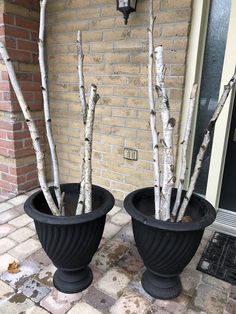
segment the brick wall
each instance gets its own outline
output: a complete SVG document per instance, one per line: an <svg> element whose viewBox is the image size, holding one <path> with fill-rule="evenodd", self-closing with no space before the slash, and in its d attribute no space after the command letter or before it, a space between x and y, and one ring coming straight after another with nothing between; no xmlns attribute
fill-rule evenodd
<svg viewBox="0 0 236 314"><path fill-rule="evenodd" d="M38 65L37 44L38 36L39 4L37 0L6 0L1 2L1 8L0 21L1 25L0 30L1 40L4 41L14 65L24 95L28 105L33 112L36 121L40 128L43 126L42 117L42 104L40 88L40 79ZM34 154L32 148L31 140L22 114L9 80L4 64L1 61L0 68L0 171L0 195L21 193L38 185Z"/></svg>
<svg viewBox="0 0 236 314"><path fill-rule="evenodd" d="M112 191L117 199L122 199L127 192L140 187L152 185L153 179L151 145L147 91L147 48L148 0L138 0L137 13L130 15L128 26L124 25L122 14L116 11L115 0L69 0L49 1L47 23L47 47L50 85L50 97L55 135L60 161L62 182L80 181L80 165L82 158L81 144L83 135L79 99L76 49L75 42L77 29L83 30L85 59L84 64L86 87L91 83L97 84L101 99L97 106L94 141L93 166L93 173L94 183L105 187ZM157 19L155 31L155 45L162 44L165 49L165 62L168 68L166 83L169 88L170 101L172 113L178 124L180 114L184 80L186 54L191 13L191 0L154 0ZM131 161L123 159L123 150L125 146L138 150L138 161ZM175 129L174 139L175 145L178 140L178 125Z"/></svg>

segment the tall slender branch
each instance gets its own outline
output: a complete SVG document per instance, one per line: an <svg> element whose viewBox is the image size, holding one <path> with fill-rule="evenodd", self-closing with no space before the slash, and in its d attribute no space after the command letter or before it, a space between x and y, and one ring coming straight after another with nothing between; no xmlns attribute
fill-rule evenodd
<svg viewBox="0 0 236 314"><path fill-rule="evenodd" d="M39 64L40 68L42 89L43 101L46 130L46 133L49 145L53 169L54 187L56 198L57 198L58 208L62 208L63 215L64 213L64 206L61 206L62 199L61 196L60 182L59 167L58 160L55 143L53 137L50 112L49 105L49 98L48 91L47 76L45 62L45 51L44 47L45 45L44 41L45 33L45 12L46 8L47 0L40 0L40 15L39 38L38 44L39 54Z"/></svg>
<svg viewBox="0 0 236 314"><path fill-rule="evenodd" d="M24 116L27 125L29 129L30 134L32 141L33 147L35 151L37 164L38 176L40 185L48 205L53 215L59 216L60 212L55 203L52 197L49 189L47 183L45 173L45 157L41 147L39 133L36 127L34 120L33 120L29 109L26 103L22 93L21 89L17 80L15 72L12 63L5 47L3 43L0 43L0 52L5 63L7 70L12 86L17 98Z"/></svg>
<svg viewBox="0 0 236 314"><path fill-rule="evenodd" d="M78 66L79 87L80 95L80 99L82 111L84 128L84 134L85 132L86 123L87 117L87 109L85 93L84 75L83 72L83 62L84 58L82 42L82 32L78 30L77 37L77 46ZM78 202L76 211L76 215L82 214L84 210L85 200L85 180L84 176L85 170L84 171L85 163L85 155L83 158L81 169L81 175L80 190Z"/></svg>
<svg viewBox="0 0 236 314"><path fill-rule="evenodd" d="M201 145L197 156L195 165L193 173L191 177L189 188L184 198L181 206L179 212L177 220L178 222L181 221L184 215L188 205L190 199L195 188L196 182L203 162L204 156L208 146L218 118L223 108L229 94L232 88L236 83L236 74L234 74L234 75L230 80L227 85L224 86L224 89L215 111L209 123L207 128Z"/></svg>
<svg viewBox="0 0 236 314"><path fill-rule="evenodd" d="M169 102L167 91L165 87L165 76L166 68L163 62L163 46L159 46L155 48L156 70L156 89L158 97L161 98L160 112L163 129L163 161L164 166L163 173L163 180L161 198L161 203L162 219L167 221L170 217L170 205L172 190L173 186L175 182L174 166L173 145L173 130L175 123L175 119L170 117Z"/></svg>
<svg viewBox="0 0 236 314"><path fill-rule="evenodd" d="M85 160L85 156L83 158L81 169L81 174L80 189L78 201L76 211L76 215L80 215L83 214L84 210L85 202L85 181L84 174ZM85 155L85 151L84 154Z"/></svg>
<svg viewBox="0 0 236 314"><path fill-rule="evenodd" d="M154 100L153 87L153 60L154 52L153 39L153 35L154 25L155 19L153 15L153 0L149 0L149 14L150 22L148 30L149 48L148 71L148 94L149 98L150 116L150 123L152 138L153 154L154 176L154 191L155 213L155 219L161 219L160 206L160 176L159 153L159 135L156 128L156 109Z"/></svg>
<svg viewBox="0 0 236 314"><path fill-rule="evenodd" d="M82 32L80 31L78 31L77 36L77 46L78 64L78 71L79 83L80 97L82 109L83 121L84 125L86 124L87 108L86 104L85 89L84 81L83 66L83 62L84 58L82 42Z"/></svg>
<svg viewBox="0 0 236 314"><path fill-rule="evenodd" d="M198 85L194 84L192 88L192 89L189 102L189 106L188 110L186 123L185 128L183 141L182 139L181 143L182 149L181 154L182 152L181 161L181 165L179 181L175 203L172 212L172 219L175 220L180 204L183 187L184 183L187 165L187 152L189 140L189 136L190 136L193 117L193 112L194 112L196 96Z"/></svg>
<svg viewBox="0 0 236 314"><path fill-rule="evenodd" d="M85 158L84 163L84 174L85 196L85 213L88 213L92 211L92 163L91 159L92 155L92 146L93 132L93 128L95 112L95 106L98 100L99 100L99 96L97 93L97 86L96 86L92 84L91 86L89 103L88 105L87 118L85 130L85 143L84 147L85 155L84 153Z"/></svg>

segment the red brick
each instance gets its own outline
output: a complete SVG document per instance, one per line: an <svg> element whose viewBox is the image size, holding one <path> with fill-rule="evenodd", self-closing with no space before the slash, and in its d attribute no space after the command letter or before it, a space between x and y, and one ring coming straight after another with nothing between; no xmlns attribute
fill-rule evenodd
<svg viewBox="0 0 236 314"><path fill-rule="evenodd" d="M2 111L6 111L11 112L12 111L12 107L10 102L0 102L0 110Z"/></svg>
<svg viewBox="0 0 236 314"><path fill-rule="evenodd" d="M0 187L5 189L5 191L3 190L5 192L10 191L11 191L11 187L12 187L10 183L2 180L0 180Z"/></svg>
<svg viewBox="0 0 236 314"><path fill-rule="evenodd" d="M13 130L13 128L14 124L6 121L0 121L0 129L9 130Z"/></svg>
<svg viewBox="0 0 236 314"><path fill-rule="evenodd" d="M6 35L5 34L5 29L4 25L0 25L0 36Z"/></svg>
<svg viewBox="0 0 236 314"><path fill-rule="evenodd" d="M31 73L27 73L23 72L24 73L20 72L18 72L16 73L18 81L32 81L33 79L33 77Z"/></svg>
<svg viewBox="0 0 236 314"><path fill-rule="evenodd" d="M44 120L35 120L36 126L39 127L44 126Z"/></svg>
<svg viewBox="0 0 236 314"><path fill-rule="evenodd" d="M14 61L20 61L28 63L31 63L32 59L32 56L30 52L16 50L10 49L8 49L8 51L10 58Z"/></svg>
<svg viewBox="0 0 236 314"><path fill-rule="evenodd" d="M27 181L26 180L25 176L17 176L17 183L18 185L23 183Z"/></svg>
<svg viewBox="0 0 236 314"><path fill-rule="evenodd" d="M37 74L33 74L33 81L37 82L41 82L41 74L39 73L35 73Z"/></svg>
<svg viewBox="0 0 236 314"><path fill-rule="evenodd" d="M38 53L32 53L32 63L34 64L38 64L39 60L38 57Z"/></svg>
<svg viewBox="0 0 236 314"><path fill-rule="evenodd" d="M38 32L31 32L30 37L30 39L36 42L38 42Z"/></svg>
<svg viewBox="0 0 236 314"><path fill-rule="evenodd" d="M6 46L8 49L11 48L16 49L16 40L15 38L6 36L5 39Z"/></svg>
<svg viewBox="0 0 236 314"><path fill-rule="evenodd" d="M17 27L6 25L5 26L5 33L7 36L11 36L17 38L30 39L30 32L27 30L22 29Z"/></svg>
<svg viewBox="0 0 236 314"><path fill-rule="evenodd" d="M22 128L22 124L21 122L17 122L13 123L6 121L0 121L0 129L12 131L19 130Z"/></svg>
<svg viewBox="0 0 236 314"><path fill-rule="evenodd" d="M19 62L30 63L38 63L38 33L39 23L32 18L28 17L24 17L7 12L0 15L0 40L5 42L9 52L11 59ZM30 156L34 156L31 139L26 123L22 120L17 122L4 121L0 121L0 155L6 156L12 158L18 158ZM19 188L25 190L38 186L36 163L25 165L17 168L0 165L1 178L0 193L19 192ZM41 78L38 73L34 74L30 73L17 73L17 77L20 82L26 102L32 110L42 111L42 97L40 88L41 82ZM0 78L0 110L9 112L20 111L20 107L12 87L9 83L9 78L6 71L2 71ZM4 0L6 1L25 8L39 12L39 0ZM46 133L42 130L44 123L42 120L36 120L36 125L38 125L40 133Z"/></svg>
<svg viewBox="0 0 236 314"><path fill-rule="evenodd" d="M31 101L35 100L34 99L34 94L31 92L27 92L29 91L22 90L24 98L26 102ZM12 94L12 102L13 104L17 103L18 105L18 101L14 92Z"/></svg>
<svg viewBox="0 0 236 314"><path fill-rule="evenodd" d="M11 188L10 189L6 189L2 188L2 195L9 195L10 193L10 196L16 196L14 195L18 194L18 190L17 185L11 184L10 183Z"/></svg>
<svg viewBox="0 0 236 314"><path fill-rule="evenodd" d="M36 165L37 164L30 164L32 165L21 166L23 167L16 168L16 171L18 175L21 175L32 172L35 172L37 168Z"/></svg>
<svg viewBox="0 0 236 314"><path fill-rule="evenodd" d="M29 104L30 110L35 111L41 111L43 108L42 102L36 102L38 103Z"/></svg>
<svg viewBox="0 0 236 314"><path fill-rule="evenodd" d="M3 91L10 91L10 86L9 82L0 82L0 90Z"/></svg>
<svg viewBox="0 0 236 314"><path fill-rule="evenodd" d="M34 31L38 32L39 27L39 23L38 22L31 19L30 19L23 17L19 16L15 16L16 25L21 27L24 28Z"/></svg>
<svg viewBox="0 0 236 314"><path fill-rule="evenodd" d="M42 98L42 93L40 92L36 92L34 93L35 99L36 100L41 100Z"/></svg>
<svg viewBox="0 0 236 314"><path fill-rule="evenodd" d="M23 142L21 141L14 141L14 149L16 150L24 148L23 147Z"/></svg>
<svg viewBox="0 0 236 314"><path fill-rule="evenodd" d="M11 167L7 168L9 169L9 174L14 175L16 176L17 174L17 168L13 167Z"/></svg>
<svg viewBox="0 0 236 314"><path fill-rule="evenodd" d="M7 132L3 130L0 130L0 139L6 139L7 137ZM0 144L0 146L1 146L1 145Z"/></svg>
<svg viewBox="0 0 236 314"><path fill-rule="evenodd" d="M8 150L4 148L0 147L0 155L7 157L11 156L10 155L10 154L9 150Z"/></svg>
<svg viewBox="0 0 236 314"><path fill-rule="evenodd" d="M9 80L8 72L4 71L1 72L2 80Z"/></svg>
<svg viewBox="0 0 236 314"><path fill-rule="evenodd" d="M12 100L11 99L11 93L9 92L4 92L3 95L3 100L8 101Z"/></svg>
<svg viewBox="0 0 236 314"><path fill-rule="evenodd" d="M1 139L0 142L0 147L10 149L14 149L14 142L12 141L8 141Z"/></svg>
<svg viewBox="0 0 236 314"><path fill-rule="evenodd" d="M15 139L13 140L25 139L30 137L30 135L28 131L23 131L19 132L16 132L12 133L8 132L7 134L7 138L11 140Z"/></svg>
<svg viewBox="0 0 236 314"><path fill-rule="evenodd" d="M43 126L44 126L44 121L42 120L34 120L35 123L37 128L39 128ZM27 126L26 122L23 122L23 129L28 130L28 126Z"/></svg>
<svg viewBox="0 0 236 314"><path fill-rule="evenodd" d="M32 147L32 141L30 137L29 139L25 139L24 142L24 147Z"/></svg>
<svg viewBox="0 0 236 314"><path fill-rule="evenodd" d="M3 173L2 174L2 180L4 180L11 183L17 184L17 177L15 176L10 175Z"/></svg>
<svg viewBox="0 0 236 314"><path fill-rule="evenodd" d="M15 19L14 15L13 15L9 13L4 13L3 16L4 24L13 25L15 24Z"/></svg>
<svg viewBox="0 0 236 314"><path fill-rule="evenodd" d="M9 167L5 165L1 164L0 165L0 170L1 172L8 173L9 171Z"/></svg>
<svg viewBox="0 0 236 314"><path fill-rule="evenodd" d="M29 41L23 40L18 40L17 43L17 48L21 50L33 52L38 52L38 46L36 42Z"/></svg>
<svg viewBox="0 0 236 314"><path fill-rule="evenodd" d="M30 156L34 155L34 153L33 149L27 148L22 148L24 149L20 149L16 151L9 151L9 156L14 158L18 158L23 157Z"/></svg>
<svg viewBox="0 0 236 314"><path fill-rule="evenodd" d="M19 190L22 192L29 190L30 190L39 186L39 183L37 178L33 179L35 180L25 182L25 183L18 186Z"/></svg>
<svg viewBox="0 0 236 314"><path fill-rule="evenodd" d="M22 123L21 122L18 122L14 123L13 129L15 130L13 131L20 130L22 129Z"/></svg>
<svg viewBox="0 0 236 314"><path fill-rule="evenodd" d="M26 177L26 179L27 181L37 178L37 171L33 171L35 172L28 173Z"/></svg>
<svg viewBox="0 0 236 314"><path fill-rule="evenodd" d="M39 1L37 0L29 0L31 1L27 0L6 0L10 3L11 3L21 6L25 8L27 8L31 10L39 11Z"/></svg>
<svg viewBox="0 0 236 314"><path fill-rule="evenodd" d="M39 92L41 89L40 84L38 82L34 83L36 82L32 82L26 81L28 82L21 82L21 84L20 84L23 91L34 91Z"/></svg>

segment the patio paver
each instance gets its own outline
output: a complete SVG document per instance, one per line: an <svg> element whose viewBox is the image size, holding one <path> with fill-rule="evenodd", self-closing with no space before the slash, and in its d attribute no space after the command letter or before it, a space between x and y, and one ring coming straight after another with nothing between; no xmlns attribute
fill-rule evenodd
<svg viewBox="0 0 236 314"><path fill-rule="evenodd" d="M121 207L116 205L108 215L105 230L99 248L90 265L93 271L94 277L92 285L81 293L69 295L58 292L53 286L53 274L56 269L42 248L37 238L32 220L23 213L23 202L26 198L22 196L14 200L0 204L0 237L0 314L44 314L48 313L57 314L157 314L236 314L236 287L225 282L197 271L196 267L206 243L212 232L206 230L201 244L195 256L181 275L183 290L180 296L172 300L156 300L147 294L141 286L140 279L145 267L135 246L130 219ZM20 263L20 272L16 274L10 274L7 270L8 265L15 260Z"/></svg>
<svg viewBox="0 0 236 314"><path fill-rule="evenodd" d="M3 212L13 207L15 205L5 202L3 203L1 203L0 206L0 212Z"/></svg>
<svg viewBox="0 0 236 314"><path fill-rule="evenodd" d="M11 250L8 252L15 257L20 261L24 260L24 259L32 254L36 251L41 248L39 241L31 238L24 242L16 246Z"/></svg>
<svg viewBox="0 0 236 314"><path fill-rule="evenodd" d="M35 233L34 231L26 227L22 227L24 228L21 228L10 234L9 237L10 238L15 241L19 243L25 241L33 236ZM12 226L10 226L10 227L16 229Z"/></svg>

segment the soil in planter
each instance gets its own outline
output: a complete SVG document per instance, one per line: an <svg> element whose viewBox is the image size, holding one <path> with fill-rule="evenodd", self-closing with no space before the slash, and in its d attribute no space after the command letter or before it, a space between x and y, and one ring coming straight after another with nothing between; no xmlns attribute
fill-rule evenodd
<svg viewBox="0 0 236 314"><path fill-rule="evenodd" d="M67 186L67 190L64 197L65 216L74 216L75 214L76 209L78 201L79 193L79 185L77 189L76 190L74 186L70 190ZM52 215L52 214L45 199L42 194L38 194L40 195L36 196L34 201L35 203L39 203L39 197L40 199L41 207L41 212L46 213L44 214ZM100 207L103 201L102 197L101 199L97 196L97 197L92 199L93 209L94 210L95 210ZM56 199L54 191L53 192L51 188L51 192L54 200L56 203Z"/></svg>
<svg viewBox="0 0 236 314"><path fill-rule="evenodd" d="M137 209L142 213L147 216L151 217L155 219L155 211L154 198L150 198L150 194L147 192L145 196L145 192L139 200L139 198L135 199L134 203ZM194 206L191 204L191 200L190 199L185 215L180 223L188 223L198 221L204 214L204 210L201 205L200 202L198 207L200 211L196 211L196 199ZM176 192L173 188L173 191L171 201L171 208L172 210L174 205L176 194Z"/></svg>

